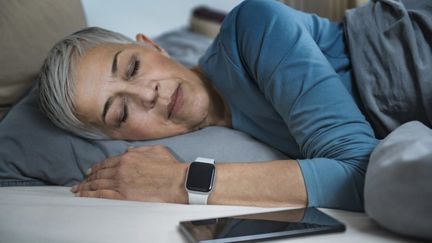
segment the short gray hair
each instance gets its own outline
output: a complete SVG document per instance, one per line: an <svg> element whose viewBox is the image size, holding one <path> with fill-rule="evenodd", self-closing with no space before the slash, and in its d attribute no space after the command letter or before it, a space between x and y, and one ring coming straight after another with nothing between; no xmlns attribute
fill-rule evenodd
<svg viewBox="0 0 432 243"><path fill-rule="evenodd" d="M53 46L44 62L39 74L39 103L42 110L54 124L63 129L83 137L94 139L104 139L108 138L100 129L90 124L85 124L78 119L73 101L74 95L74 72L76 64L78 58L84 55L86 51L97 46L97 45L110 43L127 44L135 43L133 40L121 34L100 28L96 27L89 27L74 33L66 37Z"/></svg>

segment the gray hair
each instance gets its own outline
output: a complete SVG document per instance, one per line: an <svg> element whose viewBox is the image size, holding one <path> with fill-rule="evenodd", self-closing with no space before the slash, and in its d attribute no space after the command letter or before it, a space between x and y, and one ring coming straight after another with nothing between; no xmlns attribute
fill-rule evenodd
<svg viewBox="0 0 432 243"><path fill-rule="evenodd" d="M127 44L134 43L133 40L121 34L100 28L96 27L89 27L74 33L66 37L57 43L50 51L39 73L39 103L42 110L56 126L80 136L93 139L104 139L109 138L101 130L93 125L81 122L76 115L76 111L73 100L74 96L74 71L78 58L83 56L88 50L97 46L97 45L110 43Z"/></svg>

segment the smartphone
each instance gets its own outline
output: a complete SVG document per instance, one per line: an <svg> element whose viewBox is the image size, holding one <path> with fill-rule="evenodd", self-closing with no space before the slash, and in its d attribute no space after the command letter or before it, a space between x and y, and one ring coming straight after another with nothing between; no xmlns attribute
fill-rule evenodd
<svg viewBox="0 0 432 243"><path fill-rule="evenodd" d="M293 237L345 231L345 225L337 220L313 207L294 209L253 214L224 217L189 221L182 221L179 226L181 231L190 242L205 242L207 243L255 241L260 240Z"/></svg>

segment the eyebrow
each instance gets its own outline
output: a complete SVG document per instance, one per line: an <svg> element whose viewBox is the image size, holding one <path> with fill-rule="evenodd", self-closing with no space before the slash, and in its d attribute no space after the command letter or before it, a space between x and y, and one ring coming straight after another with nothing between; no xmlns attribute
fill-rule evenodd
<svg viewBox="0 0 432 243"><path fill-rule="evenodd" d="M124 50L119 50L119 51L115 53L113 60L112 66L111 68L111 72L112 76L116 76L117 74L117 59L118 55Z"/></svg>

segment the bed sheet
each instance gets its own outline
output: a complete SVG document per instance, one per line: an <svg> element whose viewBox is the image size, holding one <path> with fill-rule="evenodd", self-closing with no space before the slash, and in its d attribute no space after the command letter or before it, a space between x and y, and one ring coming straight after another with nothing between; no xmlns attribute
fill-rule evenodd
<svg viewBox="0 0 432 243"><path fill-rule="evenodd" d="M69 187L6 187L0 188L0 243L25 243L92 242L116 243L121 242L187 242L178 229L178 221L212 217L234 215L275 210L274 208L241 207L237 206L189 205L154 203L73 197ZM298 238L275 240L270 242L385 242L409 242L409 239L398 236L380 227L364 214L339 210L321 209L323 211L345 223L347 227L347 232Z"/></svg>

